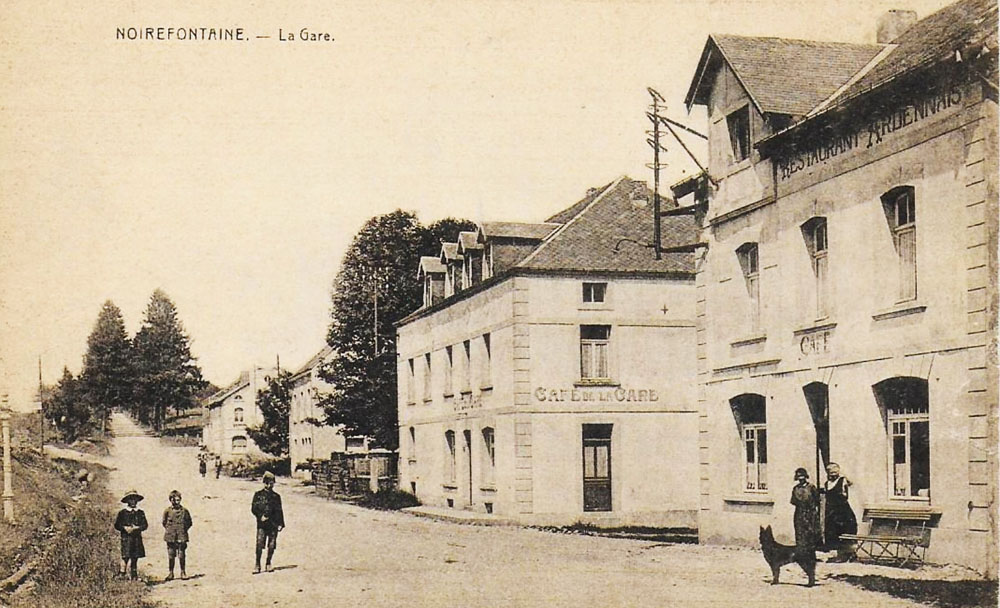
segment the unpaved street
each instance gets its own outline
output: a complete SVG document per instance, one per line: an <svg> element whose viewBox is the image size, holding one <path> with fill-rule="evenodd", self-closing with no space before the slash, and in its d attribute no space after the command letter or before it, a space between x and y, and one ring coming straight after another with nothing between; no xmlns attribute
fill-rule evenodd
<svg viewBox="0 0 1000 608"><path fill-rule="evenodd" d="M282 495L287 527L279 536L274 572L252 575L254 522L249 510L251 496L260 483L198 475L195 449L163 446L157 439L139 435L132 421L118 414L113 422L117 437L111 458L113 491L119 494L133 487L146 497L141 504L151 525L144 537L148 557L140 562L142 574L157 583L151 599L176 607L351 606L565 606L569 607L650 606L915 606L920 605L865 591L825 577L834 566L819 564L817 588L806 588L804 575L795 567L784 568L781 586L768 585L769 570L757 551L554 534L511 527L482 527L429 520L402 513L380 513L318 498L308 489L280 480L276 489ZM160 522L170 489L178 489L194 520L188 554L188 579L161 583L168 569Z"/></svg>

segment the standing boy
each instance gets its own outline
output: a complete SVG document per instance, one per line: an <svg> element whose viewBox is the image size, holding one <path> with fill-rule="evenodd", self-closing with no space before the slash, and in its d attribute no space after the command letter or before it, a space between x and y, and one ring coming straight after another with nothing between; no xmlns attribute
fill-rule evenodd
<svg viewBox="0 0 1000 608"><path fill-rule="evenodd" d="M192 520L189 511L181 505L182 494L176 490L172 490L169 495L170 506L163 513L162 524L165 530L164 539L167 545L169 573L165 580L174 580L174 573L175 559L179 558L181 574L181 579L186 579L186 547L189 539L188 531L192 524Z"/></svg>
<svg viewBox="0 0 1000 608"><path fill-rule="evenodd" d="M273 491L275 476L269 471L264 473L262 479L264 487L253 495L251 510L256 519L256 556L254 573L260 573L260 561L263 548L267 546L266 563L266 569L269 573L272 569L271 562L276 545L277 533L285 527L280 495Z"/></svg>
<svg viewBox="0 0 1000 608"><path fill-rule="evenodd" d="M144 547L141 534L148 526L144 512L136 506L144 498L134 490L129 490L120 501L128 506L120 510L115 520L114 527L121 535L122 575L128 569L129 575L132 580L137 580L137 560L145 556Z"/></svg>

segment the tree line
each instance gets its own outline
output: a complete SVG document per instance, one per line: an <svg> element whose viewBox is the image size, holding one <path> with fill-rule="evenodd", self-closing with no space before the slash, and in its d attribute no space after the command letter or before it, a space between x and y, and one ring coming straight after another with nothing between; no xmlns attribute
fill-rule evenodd
<svg viewBox="0 0 1000 608"><path fill-rule="evenodd" d="M54 423L68 442L98 431L103 434L112 411L116 409L127 411L140 421L160 431L170 408L178 413L197 405L199 393L208 386L190 350L190 341L179 318L175 305L163 291L157 289L150 297L140 329L132 339L127 333L121 311L110 299L104 303L87 341L87 349L80 374L76 377L65 366L61 378L55 386L42 391L43 415Z"/></svg>

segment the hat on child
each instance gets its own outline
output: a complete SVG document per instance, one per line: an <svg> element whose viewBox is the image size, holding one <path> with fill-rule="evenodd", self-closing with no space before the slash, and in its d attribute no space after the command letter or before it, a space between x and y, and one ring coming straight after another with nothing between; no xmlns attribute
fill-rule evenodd
<svg viewBox="0 0 1000 608"><path fill-rule="evenodd" d="M130 498L135 498L136 502L141 501L145 498L134 490L128 490L125 494L121 500L122 503L127 503Z"/></svg>

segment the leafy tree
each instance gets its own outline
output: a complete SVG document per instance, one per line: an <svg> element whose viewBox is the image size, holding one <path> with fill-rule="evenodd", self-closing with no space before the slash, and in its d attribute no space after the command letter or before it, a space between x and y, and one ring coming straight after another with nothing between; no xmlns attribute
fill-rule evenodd
<svg viewBox="0 0 1000 608"><path fill-rule="evenodd" d="M345 255L333 286L331 320L326 340L335 353L321 369L321 376L334 386L323 402L328 424L342 426L346 435L367 435L379 446L394 449L397 443L395 323L421 306L422 289L415 275L420 255L437 255L442 239L454 241L459 231L474 229L472 222L449 218L424 228L413 213L397 210L391 213L371 218L359 231Z"/></svg>
<svg viewBox="0 0 1000 608"><path fill-rule="evenodd" d="M72 442L88 433L92 428L91 410L85 398L79 382L65 366L62 377L52 391L47 391L44 403L44 415L51 420L67 442Z"/></svg>
<svg viewBox="0 0 1000 608"><path fill-rule="evenodd" d="M277 377L267 377L267 387L258 391L256 398L256 403L262 414L263 420L261 426L247 427L247 433L260 449L274 456L282 457L288 455L289 441L289 418L292 396L292 375L289 371L280 370Z"/></svg>
<svg viewBox="0 0 1000 608"><path fill-rule="evenodd" d="M103 435L106 427L106 422L112 409L128 407L132 402L134 391L135 372L132 357L131 345L126 332L121 310L109 299L103 305L94 327L87 341L88 347L80 377L80 388L87 401L94 409L92 416L97 422Z"/></svg>
<svg viewBox="0 0 1000 608"><path fill-rule="evenodd" d="M178 317L175 305L163 291L156 289L152 295L146 310L143 324L133 341L138 370L137 382L138 416L141 421L152 425L155 430L161 430L168 407L173 407L178 413L197 404L196 396L204 385L200 369L190 351L189 340Z"/></svg>

